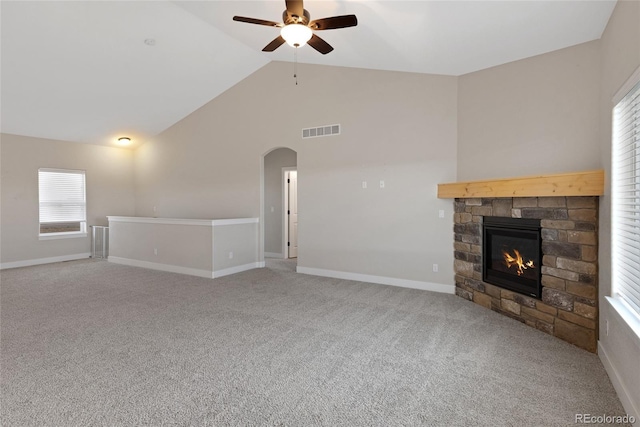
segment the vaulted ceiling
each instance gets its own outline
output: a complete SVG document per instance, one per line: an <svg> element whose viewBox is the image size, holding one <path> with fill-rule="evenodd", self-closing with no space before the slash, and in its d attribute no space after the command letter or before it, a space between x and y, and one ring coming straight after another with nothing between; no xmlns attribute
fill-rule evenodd
<svg viewBox="0 0 640 427"><path fill-rule="evenodd" d="M279 34L278 29L232 21L234 14L281 22L284 1L4 1L0 3L1 29L1 131L5 133L98 144L112 144L118 136L128 135L138 144L169 127L271 61L294 61L294 50L285 44L272 53L261 52L262 48ZM297 60L303 63L436 74L459 75L597 39L601 36L615 5L615 0L527 1L367 1L350 0L346 1L305 1L305 7L314 19L343 14L357 14L358 27L326 31L319 34L336 49L323 56L308 46L298 49Z"/></svg>

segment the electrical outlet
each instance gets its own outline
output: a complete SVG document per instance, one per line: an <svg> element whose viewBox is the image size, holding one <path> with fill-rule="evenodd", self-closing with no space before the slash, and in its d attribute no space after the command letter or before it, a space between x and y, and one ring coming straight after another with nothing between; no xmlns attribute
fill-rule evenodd
<svg viewBox="0 0 640 427"><path fill-rule="evenodd" d="M367 188L367 181L362 181L362 188L365 189Z"/></svg>
<svg viewBox="0 0 640 427"><path fill-rule="evenodd" d="M230 251L228 257L229 255L229 259L233 259L234 254L232 253L234 252Z"/></svg>
<svg viewBox="0 0 640 427"><path fill-rule="evenodd" d="M385 188L385 184L384 180L381 180L380 183L380 188Z"/></svg>
<svg viewBox="0 0 640 427"><path fill-rule="evenodd" d="M439 210L439 218L444 218L445 216L445 211L443 210Z"/></svg>
<svg viewBox="0 0 640 427"><path fill-rule="evenodd" d="M158 256L156 255L158 255L158 251L157 248L154 248L154 255Z"/></svg>
<svg viewBox="0 0 640 427"><path fill-rule="evenodd" d="M439 267L438 264L433 264L433 272L437 272L439 271Z"/></svg>

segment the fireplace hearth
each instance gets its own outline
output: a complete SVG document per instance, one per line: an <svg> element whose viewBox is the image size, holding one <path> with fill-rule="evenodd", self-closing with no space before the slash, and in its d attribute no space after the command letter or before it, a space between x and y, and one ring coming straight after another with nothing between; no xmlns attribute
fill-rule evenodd
<svg viewBox="0 0 640 427"><path fill-rule="evenodd" d="M482 230L483 240L482 263L483 267L482 276L484 282L490 283L509 290L540 299L542 291L541 280L541 232L540 219L531 219L496 217L484 217Z"/></svg>

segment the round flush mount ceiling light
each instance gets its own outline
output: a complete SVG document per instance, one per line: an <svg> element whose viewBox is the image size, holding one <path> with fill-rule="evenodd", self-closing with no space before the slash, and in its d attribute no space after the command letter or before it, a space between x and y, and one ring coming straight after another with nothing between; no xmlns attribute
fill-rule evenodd
<svg viewBox="0 0 640 427"><path fill-rule="evenodd" d="M281 36L290 46L295 47L303 47L312 36L313 32L308 26L300 24L290 24L285 26L281 30Z"/></svg>
<svg viewBox="0 0 640 427"><path fill-rule="evenodd" d="M129 145L131 142L131 138L127 137L122 137L118 138L117 143L120 145L124 145L122 146Z"/></svg>

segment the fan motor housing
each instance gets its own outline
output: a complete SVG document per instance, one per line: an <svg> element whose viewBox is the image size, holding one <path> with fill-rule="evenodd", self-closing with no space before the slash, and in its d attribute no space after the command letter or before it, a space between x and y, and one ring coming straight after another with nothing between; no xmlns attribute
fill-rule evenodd
<svg viewBox="0 0 640 427"><path fill-rule="evenodd" d="M283 13L283 21L285 25L294 24L301 24L307 26L310 21L310 16L309 12L305 9L303 9L303 16L301 17L290 14L286 9Z"/></svg>

